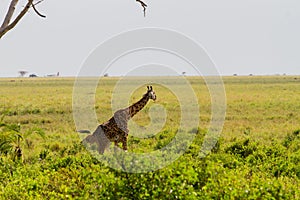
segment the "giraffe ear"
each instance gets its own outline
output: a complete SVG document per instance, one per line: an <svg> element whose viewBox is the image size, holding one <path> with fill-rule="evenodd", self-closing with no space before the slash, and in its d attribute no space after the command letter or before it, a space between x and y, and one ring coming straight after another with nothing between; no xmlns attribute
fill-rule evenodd
<svg viewBox="0 0 300 200"><path fill-rule="evenodd" d="M150 90L152 91L152 86L150 86Z"/></svg>
<svg viewBox="0 0 300 200"><path fill-rule="evenodd" d="M147 86L148 91L151 89L149 88L151 87Z"/></svg>

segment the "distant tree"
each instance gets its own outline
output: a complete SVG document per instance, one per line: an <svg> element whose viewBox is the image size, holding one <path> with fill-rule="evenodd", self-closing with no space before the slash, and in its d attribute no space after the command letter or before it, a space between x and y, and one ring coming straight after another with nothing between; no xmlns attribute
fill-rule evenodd
<svg viewBox="0 0 300 200"><path fill-rule="evenodd" d="M13 19L14 14L17 4L18 6L19 0L11 0L7 11L2 24L0 27L0 39L9 31L15 27L25 15L28 11L28 10L32 8L35 13L39 16L43 18L47 17L46 16L42 14L37 10L36 5L44 1L45 0L23 0L22 3L23 1L25 5L17 16ZM136 2L140 3L143 8L144 14L145 17L145 13L147 5L141 0L136 0Z"/></svg>
<svg viewBox="0 0 300 200"><path fill-rule="evenodd" d="M18 72L22 78L23 76L24 78L25 74L29 73L26 71L25 71L22 70Z"/></svg>
<svg viewBox="0 0 300 200"><path fill-rule="evenodd" d="M104 77L108 77L109 75L110 74L106 73L105 72Z"/></svg>
<svg viewBox="0 0 300 200"><path fill-rule="evenodd" d="M182 72L182 75L185 76L186 74L186 72Z"/></svg>

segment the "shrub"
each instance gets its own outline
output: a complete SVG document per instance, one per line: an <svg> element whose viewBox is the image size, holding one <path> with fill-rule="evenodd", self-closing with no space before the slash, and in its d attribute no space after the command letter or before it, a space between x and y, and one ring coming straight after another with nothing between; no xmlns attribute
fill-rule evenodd
<svg viewBox="0 0 300 200"><path fill-rule="evenodd" d="M225 149L225 152L228 153L240 156L240 157L245 158L252 154L253 154L254 150L255 152L257 148L256 145L251 143L250 140L251 139L245 139L244 141L240 141L236 142L230 146Z"/></svg>

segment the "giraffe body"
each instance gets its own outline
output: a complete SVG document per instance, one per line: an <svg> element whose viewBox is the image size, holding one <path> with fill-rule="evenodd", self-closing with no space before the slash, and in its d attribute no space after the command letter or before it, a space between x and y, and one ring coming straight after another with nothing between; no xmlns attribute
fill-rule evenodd
<svg viewBox="0 0 300 200"><path fill-rule="evenodd" d="M123 109L121 109L115 112L113 117L111 117L108 121L104 123L99 125L96 130L92 134L87 136L83 141L89 143L96 143L98 148L98 153L103 154L105 150L110 144L110 142L114 142L115 146L119 147L119 143L122 143L122 149L126 151L127 149L127 140L129 131L128 126L128 121L146 105L149 99L156 100L156 96L154 91L152 90L152 86L147 86L148 90L139 101L128 107Z"/></svg>

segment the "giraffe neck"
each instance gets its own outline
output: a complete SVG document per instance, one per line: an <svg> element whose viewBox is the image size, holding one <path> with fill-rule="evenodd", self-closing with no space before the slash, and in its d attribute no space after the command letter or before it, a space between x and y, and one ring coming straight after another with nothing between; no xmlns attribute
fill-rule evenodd
<svg viewBox="0 0 300 200"><path fill-rule="evenodd" d="M132 117L142 109L147 103L149 99L148 95L144 95L140 100L129 107L130 118L131 117Z"/></svg>

